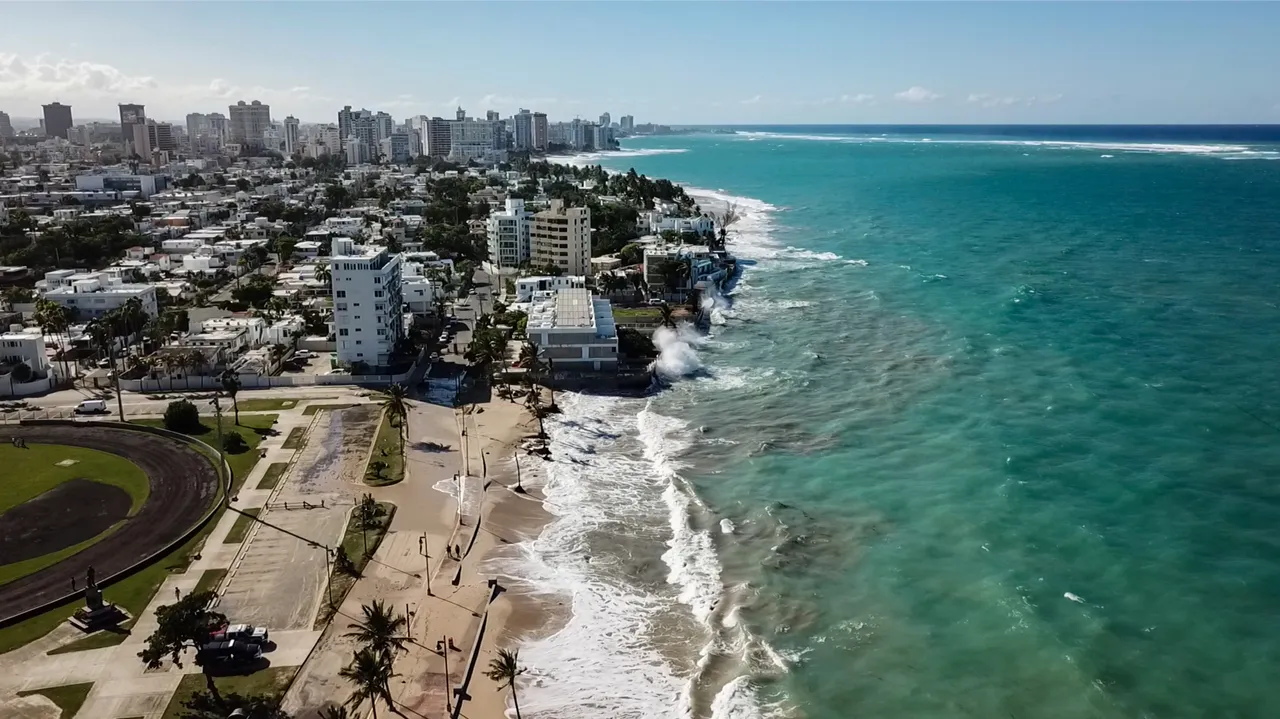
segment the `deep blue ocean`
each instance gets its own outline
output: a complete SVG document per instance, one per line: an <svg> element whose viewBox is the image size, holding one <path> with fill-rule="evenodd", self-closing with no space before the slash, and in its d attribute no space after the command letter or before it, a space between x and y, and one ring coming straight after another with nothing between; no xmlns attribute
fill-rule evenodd
<svg viewBox="0 0 1280 719"><path fill-rule="evenodd" d="M549 472L547 492L567 513L539 542L544 578L574 596L575 622L522 654L547 681L528 700L534 715L575 716L586 701L616 717L714 716L906 719L1269 718L1280 713L1280 396L1280 131L1275 128L768 128L623 141L625 151L600 160L607 168L665 177L739 206L744 218L730 229L730 250L751 261L706 338L683 336L666 343L695 373L642 401L567 395L552 435L568 447ZM600 651L560 651L570 641L598 643Z"/></svg>

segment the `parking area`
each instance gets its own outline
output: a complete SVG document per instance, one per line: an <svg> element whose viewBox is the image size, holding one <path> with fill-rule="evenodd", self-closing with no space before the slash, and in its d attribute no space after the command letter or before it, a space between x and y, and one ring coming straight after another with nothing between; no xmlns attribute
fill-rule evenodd
<svg viewBox="0 0 1280 719"><path fill-rule="evenodd" d="M331 370L335 356L335 352L307 352L305 357L296 356L282 365L280 376L299 375L307 375L328 374Z"/></svg>
<svg viewBox="0 0 1280 719"><path fill-rule="evenodd" d="M358 496L370 441L377 428L378 406L370 405L316 414L304 446L278 491L259 516L273 527L259 523L252 529L241 560L233 567L219 609L234 621L268 626L273 630L309 629L326 586L328 574L326 552L308 541L332 547L340 541L348 516Z"/></svg>

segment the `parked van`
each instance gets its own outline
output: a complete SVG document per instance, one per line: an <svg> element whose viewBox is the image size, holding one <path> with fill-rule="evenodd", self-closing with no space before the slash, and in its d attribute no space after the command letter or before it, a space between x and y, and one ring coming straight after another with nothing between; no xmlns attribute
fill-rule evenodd
<svg viewBox="0 0 1280 719"><path fill-rule="evenodd" d="M96 400L83 400L77 405L74 411L78 414L104 414L108 412L106 401L98 399Z"/></svg>

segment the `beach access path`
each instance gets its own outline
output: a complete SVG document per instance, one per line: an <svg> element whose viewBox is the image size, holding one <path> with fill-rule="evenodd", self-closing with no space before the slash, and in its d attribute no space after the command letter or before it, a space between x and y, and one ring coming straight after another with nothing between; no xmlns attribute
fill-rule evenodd
<svg viewBox="0 0 1280 719"><path fill-rule="evenodd" d="M399 707L409 715L446 716L446 695L460 683L489 597L489 576L481 572L482 561L495 547L535 536L545 521L537 500L518 495L504 486L515 479L499 476L498 467L506 466L520 439L536 433L536 423L518 403L496 399L461 409L411 399L405 482L368 490L378 499L398 506L392 525L361 580L356 583L287 694L284 707L300 719L314 718L326 703L344 703L352 687L336 675L350 660L356 644L342 635L361 614L361 605L378 598L410 617L410 646L396 657L392 694ZM463 713L472 719L503 719L508 695L482 674L509 630L513 600L504 593L489 608L488 623ZM469 499L461 516L456 498L459 481ZM446 545L462 548L462 561L447 557ZM487 491L481 470L482 455L491 475ZM519 612L529 622L537 622L538 612ZM437 642L444 642L445 656L437 653ZM429 559L421 553L424 535ZM447 650L450 639L460 652Z"/></svg>

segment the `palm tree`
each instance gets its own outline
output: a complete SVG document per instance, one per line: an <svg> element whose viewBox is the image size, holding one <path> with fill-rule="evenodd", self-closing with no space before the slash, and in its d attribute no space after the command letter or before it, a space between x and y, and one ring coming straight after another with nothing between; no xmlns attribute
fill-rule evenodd
<svg viewBox="0 0 1280 719"><path fill-rule="evenodd" d="M394 710L389 688L389 680L397 675L393 672L389 655L376 652L366 647L354 653L351 663L339 672L339 676L354 685L354 690L347 703L350 708L354 709L367 700L373 710L374 719L376 719L376 703L381 700Z"/></svg>
<svg viewBox="0 0 1280 719"><path fill-rule="evenodd" d="M403 615L398 615L381 600L375 600L370 604L362 605L363 620L350 625L350 630L343 637L355 639L362 644L364 648L377 654L390 656L394 650L402 650L410 637L404 635L408 628L407 618Z"/></svg>
<svg viewBox="0 0 1280 719"><path fill-rule="evenodd" d="M385 404L389 417L395 420L401 437L401 451L403 454L404 446L407 440L407 415L409 410L408 399L408 390L403 384L398 383L388 386L386 392L386 400Z"/></svg>
<svg viewBox="0 0 1280 719"><path fill-rule="evenodd" d="M661 324L674 329L676 325L673 318L673 309L668 304L664 303L659 306L659 310L661 315Z"/></svg>
<svg viewBox="0 0 1280 719"><path fill-rule="evenodd" d="M340 705L333 705L320 710L320 719L354 719L352 714L348 711L347 707Z"/></svg>
<svg viewBox="0 0 1280 719"><path fill-rule="evenodd" d="M37 302L34 316L43 333L55 335L67 333L70 325L70 318L66 308L50 300L42 299ZM63 348L59 355L63 363L64 377L68 374L66 355L67 344L63 344Z"/></svg>
<svg viewBox="0 0 1280 719"><path fill-rule="evenodd" d="M241 387L241 383L237 374L227 369L219 377L223 389L232 400L233 404L235 419L235 424L239 427L238 407L237 394Z"/></svg>
<svg viewBox="0 0 1280 719"><path fill-rule="evenodd" d="M490 660L489 669L485 672L487 677L498 683L498 690L510 688L517 719L521 719L515 683L518 676L527 670L519 665L518 656L518 650L514 651L499 648L498 656Z"/></svg>
<svg viewBox="0 0 1280 719"><path fill-rule="evenodd" d="M187 386L189 389L189 380L191 374L201 372L208 364L207 357L199 350L190 350L186 356L186 366L188 370L187 379Z"/></svg>
<svg viewBox="0 0 1280 719"><path fill-rule="evenodd" d="M332 294L332 272L328 263L321 263L318 267L315 273L315 278L325 283L326 287L330 294Z"/></svg>
<svg viewBox="0 0 1280 719"><path fill-rule="evenodd" d="M643 299L647 286L643 273L633 273L628 275L628 278L635 289L637 296L637 300Z"/></svg>
<svg viewBox="0 0 1280 719"><path fill-rule="evenodd" d="M540 392L536 386L531 388L529 392L526 396L525 406L538 419L539 429L539 438L547 438L543 424L543 418L541 410L542 406Z"/></svg>

